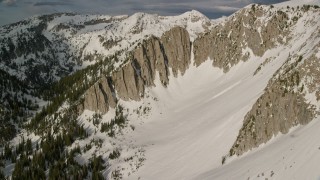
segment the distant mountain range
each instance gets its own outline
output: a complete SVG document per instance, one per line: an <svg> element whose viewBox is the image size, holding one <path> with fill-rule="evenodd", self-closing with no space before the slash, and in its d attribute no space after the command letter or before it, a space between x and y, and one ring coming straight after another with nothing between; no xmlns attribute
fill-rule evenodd
<svg viewBox="0 0 320 180"><path fill-rule="evenodd" d="M319 62L320 58L320 1L301 2L290 1L273 5L252 4L225 18L211 20L199 12L194 10L178 16L159 16L154 14L138 13L131 16L84 15L65 13L37 16L12 24L0 27L0 153L0 178L25 179L216 179L253 179L265 178L290 179L294 177L313 179L319 178L319 152L316 138L307 142L302 139L320 135L315 129L319 128L320 88ZM285 139L299 134L296 142ZM268 153L274 155L269 161ZM297 168L304 165L311 168ZM304 154L305 149L310 155Z"/></svg>

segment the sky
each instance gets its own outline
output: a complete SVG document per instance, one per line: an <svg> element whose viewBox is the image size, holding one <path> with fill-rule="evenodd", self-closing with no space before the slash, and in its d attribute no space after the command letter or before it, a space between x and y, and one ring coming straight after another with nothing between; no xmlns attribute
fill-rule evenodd
<svg viewBox="0 0 320 180"><path fill-rule="evenodd" d="M162 15L177 15L194 9L199 11L211 19L218 18L222 16L227 16L241 8L249 4L254 3L269 4L282 2L285 0L183 0L185 1L179 0L0 0L0 26L3 25L16 22L34 15L55 13L58 12L69 12L95 14L121 15L126 14L130 15L136 12L144 12Z"/></svg>

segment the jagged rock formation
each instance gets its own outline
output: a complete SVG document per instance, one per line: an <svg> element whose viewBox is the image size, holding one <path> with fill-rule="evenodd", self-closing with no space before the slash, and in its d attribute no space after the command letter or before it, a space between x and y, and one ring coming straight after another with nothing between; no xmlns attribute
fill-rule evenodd
<svg viewBox="0 0 320 180"><path fill-rule="evenodd" d="M243 126L240 131L236 141L230 151L230 155L241 155L245 152L259 146L260 144L265 143L275 136L280 132L281 133L286 134L290 128L299 124L305 125L314 118L314 112L311 108L310 104L307 104L304 97L301 94L292 92L286 93L280 87L277 83L269 87L266 91L257 101L250 111L245 117Z"/></svg>
<svg viewBox="0 0 320 180"><path fill-rule="evenodd" d="M149 39L144 41L140 47L136 48L133 52L131 58L128 63L113 73L108 85L106 85L106 78L104 77L87 91L87 92L84 96L83 107L79 110L87 109L104 113L108 111L110 104L113 108L115 105L115 99L114 94L116 94L118 98L128 101L129 100L140 100L140 98L144 96L144 86L153 86L157 71L161 81L164 86L168 85L169 68L171 68L174 76L177 76L179 71L182 75L187 70L190 63L191 51L191 45L188 31L180 27L175 27L165 33L160 39L154 36Z"/></svg>
<svg viewBox="0 0 320 180"><path fill-rule="evenodd" d="M193 41L193 49L195 64L199 65L209 58L213 60L213 66L221 68L226 72L234 65L241 61L245 61L251 56L262 56L268 50L280 44L285 44L291 40L290 33L290 27L294 26L297 21L294 16L289 18L286 12L274 9L275 13L270 14L266 13L273 10L273 7L265 6L254 5L238 12L227 21L218 25L208 32ZM161 81L165 87L169 82L169 73L172 69L173 76L177 76L179 71L182 75L187 70L190 63L191 51L191 45L188 32L184 28L176 27L164 33L162 37L158 38L153 36L146 40L137 48L132 52L128 63L112 74L110 83L108 88L114 88L114 92L108 90L108 93L101 93L101 89L97 91L97 85L93 86L85 95L83 108L104 113L108 111L109 101L110 97L113 97L112 106L114 108L115 98L119 98L127 101L132 100L139 101L144 95L144 87L153 86L157 70ZM298 124L305 124L312 120L315 116L315 111L313 106L307 103L304 94L296 89L302 88L301 78L306 78L311 71L306 74L302 67L311 67L310 65L298 66L301 59L295 60L294 66L285 66L282 68L285 73L279 75L278 79L270 80L264 94L260 97L252 108L244 118L244 124L240 131L237 139L230 151L230 155L240 155L245 152L266 142L279 133L287 133L290 128ZM102 98L101 94L106 94L106 97ZM275 76L281 71L279 69ZM270 61L266 59L266 64ZM295 70L297 67L301 69Z"/></svg>
<svg viewBox="0 0 320 180"><path fill-rule="evenodd" d="M178 19L143 13L137 13L131 16L123 15L125 16L91 15L79 15L71 13L59 13L34 17L29 19L12 24L0 27L0 60L0 69L10 72L10 75L17 75L19 80L25 81L29 86L39 88L45 85L49 86L54 82L72 73L76 70L86 68L88 64L92 64L115 54L120 55L133 50L140 43L151 36L161 37L164 32L178 26L188 29L192 36L209 29L211 26L210 20L200 13L196 11L191 11L177 17ZM120 65L122 65L124 59L119 58L120 63L111 62ZM195 26L200 26L195 29L190 29Z"/></svg>
<svg viewBox="0 0 320 180"><path fill-rule="evenodd" d="M313 94L319 101L319 75L317 67L319 66L319 57L316 55L320 46L319 41L315 40L319 37L319 29L317 29L308 37L311 43L313 43L312 48L308 49L309 56L307 53L304 58L299 52L295 52L297 54L289 55L287 60L279 70L275 73L273 78L269 82L264 93L256 102L244 118L244 122L236 141L230 150L229 155L241 155L251 149L257 147L261 144L266 142L279 133L287 133L290 128L299 124L305 125L312 120L318 115L319 108L314 105L318 103L316 102L309 103L315 100L307 100L307 94ZM300 16L293 16L291 22L281 23L294 25L299 17ZM312 19L304 21L315 26L316 22ZM306 42L299 47L299 51L306 48ZM311 7L307 6L303 6L301 11L306 11ZM287 42L291 42L288 38ZM261 68L260 66L257 70Z"/></svg>
<svg viewBox="0 0 320 180"><path fill-rule="evenodd" d="M282 44L285 40L285 36L288 41L289 27L285 24L288 20L288 15L284 12L280 10L270 16L271 17L266 18L267 12L273 10L270 6L268 10L264 9L267 6L252 5L251 8L242 9L234 15L226 22L217 26L209 32L201 36L194 41L194 50L195 63L197 66L206 61L208 57L213 60L213 65L216 67L222 68L225 72L240 61L246 61L251 55L262 56L265 52L267 50L273 47L277 44ZM252 52L247 50L247 48L251 49L253 54L249 54Z"/></svg>
<svg viewBox="0 0 320 180"><path fill-rule="evenodd" d="M172 69L174 77L175 76L177 76L179 70L183 75L189 66L190 60L191 48L189 36L188 32L184 29L178 27L174 27L176 28L173 28L169 31L165 33L164 34L161 39L163 43L163 47L167 58L168 60L168 64Z"/></svg>
<svg viewBox="0 0 320 180"><path fill-rule="evenodd" d="M109 110L109 106L110 107L114 108L116 105L116 100L114 96L114 92L113 88L111 84L111 80L104 77L102 77L99 81L90 88L87 91L85 95L86 98L84 98L83 102L78 108L79 112L81 112L85 109L96 111L103 113L105 113Z"/></svg>
<svg viewBox="0 0 320 180"><path fill-rule="evenodd" d="M143 94L144 89L141 78L137 75L136 71L132 65L133 64L129 63L121 68L117 72L113 73L113 77L112 77L115 83L115 87L117 94L121 99L128 100L130 99L135 100L139 100L141 95Z"/></svg>
<svg viewBox="0 0 320 180"><path fill-rule="evenodd" d="M0 38L0 75L10 80L0 80L1 99L0 110L1 134L8 134L0 138L0 142L7 142L15 136L16 122L22 123L28 116L33 116L31 125L34 131L41 124L38 133L44 141L46 133L57 135L61 132L66 136L66 129L72 129L73 140L85 141L89 137L94 141L96 134L109 136L113 141L114 130L130 121L122 111L137 113L140 118L140 110L147 112L149 107L140 106L137 110L124 109L118 101L139 101L146 96L146 88L154 86L157 79L166 87L169 83L169 77L176 77L188 71L193 53L195 65L198 66L209 58L213 61L213 65L227 72L233 66L252 57L256 58L268 56L252 76L258 75L261 68L276 59L286 60L265 52L278 48L287 50L296 45L296 41L307 40L302 37L306 29L312 26L320 27L320 23L307 21L317 16L315 7L309 15L301 15L308 11L306 6L300 9L296 7L275 8L271 6L252 5L219 22L210 21L195 11L173 18L138 13L129 17L89 16L70 14L58 14L41 16L9 26L1 27L0 34L9 34L4 38ZM315 95L318 101L320 97L319 50L319 42L306 43L299 48L315 47L311 50L304 50L298 53L290 51L288 59L269 82L263 93L244 118L243 125L229 155L239 155L266 142L279 133L287 133L290 128L298 124L306 124L314 118L319 108L309 103L308 95ZM32 100L36 97L40 99L46 96L48 103L40 113L37 105ZM115 116L108 120L100 115L108 112L111 108L115 108ZM87 145L81 144L80 152L91 148L91 142ZM66 144L62 150L74 142L66 138ZM103 151L119 157L121 149L111 153ZM103 141L99 139L93 146L100 146ZM70 121L75 125L83 125L76 128L71 128ZM318 30L311 36L317 38L320 31ZM301 31L295 31L295 27L303 27ZM13 29L27 29L20 33ZM124 161L129 161L134 157L126 157ZM18 114L13 118L8 116L14 113ZM98 147L94 153L102 153ZM304 18L315 12L310 19ZM97 112L87 112L83 113L85 109ZM57 80L57 87L51 84ZM313 55L304 55L312 51ZM134 131L135 126L130 126L131 130ZM42 85L49 85L41 90ZM43 93L37 97L38 92ZM145 98L151 101L155 99ZM280 67L280 63L275 66Z"/></svg>
<svg viewBox="0 0 320 180"><path fill-rule="evenodd" d="M319 57L318 57L314 54L311 56L305 61L303 63L299 69L302 79L304 82L304 86L306 87L307 91L307 93L315 94L317 102L318 101L320 100L320 72L318 68L320 67ZM318 54L320 51L320 43L314 48L318 48L319 49ZM320 29L319 31L319 36L320 34ZM303 68L306 67L308 68Z"/></svg>
<svg viewBox="0 0 320 180"><path fill-rule="evenodd" d="M172 68L173 74L177 76L178 70L182 73L186 70L190 61L190 37L195 38L197 34L210 29L212 25L207 17L196 11L190 11L175 18L143 13L137 13L130 16L125 15L112 17L107 15L81 15L70 13L60 13L33 17L19 22L0 27L0 70L15 78L23 84L22 94L16 102L23 101L20 99L39 99L49 102L50 114L57 110L62 103L71 99L70 103L78 108L79 114L85 109L98 111L105 114L110 107L114 107L117 98L128 100L139 100L144 93L144 86L152 86L158 70L161 81L164 85L168 83L169 72L168 67ZM21 109L21 119L25 119L35 115L38 110L39 106L34 105L32 100L32 108L31 112L25 108L22 102L18 107L13 103L5 108L5 103L1 104L1 114ZM12 125L20 122L15 113L8 114L14 114L13 118L6 116L0 119L7 118L7 127L19 127ZM71 84L63 96L60 92L52 92L56 88L62 88L65 80ZM169 38L161 40L163 33L172 29L165 37ZM172 51L164 52L164 46L175 49ZM185 34L186 30L181 30L175 26L186 28L190 34ZM105 79L99 72L104 70ZM131 57L127 58L127 53L131 51ZM79 97L84 94L85 98L80 100ZM78 99L81 103L73 104ZM88 77L80 75L85 72ZM93 86L97 79L103 77ZM176 46L182 47L179 49L172 48ZM148 42L155 46L144 44ZM44 119L44 112L42 117L38 119ZM144 45L138 47L139 43Z"/></svg>
<svg viewBox="0 0 320 180"><path fill-rule="evenodd" d="M135 50L134 53L134 58L133 62L132 62L135 69L137 70L146 86L153 86L156 74L155 75L156 70L158 70L160 79L163 84L167 84L169 81L168 77L167 60L163 51L162 45L159 39L155 37L151 37L151 38L143 42L143 45Z"/></svg>
<svg viewBox="0 0 320 180"><path fill-rule="evenodd" d="M306 93L313 93L318 94L317 82L319 82L318 70L314 69L319 64L314 53L312 56L302 62L303 58L302 56L297 56L289 58L282 68L278 70L267 86L264 93L256 102L244 118L244 122L236 141L230 150L230 155L241 155L245 152L259 146L260 144L265 143L278 134L279 132L285 134L289 131L290 128L299 124L304 125L311 121L317 114L317 110L315 106L307 102L305 98ZM293 64L289 62L293 60ZM312 79L311 83L308 79Z"/></svg>

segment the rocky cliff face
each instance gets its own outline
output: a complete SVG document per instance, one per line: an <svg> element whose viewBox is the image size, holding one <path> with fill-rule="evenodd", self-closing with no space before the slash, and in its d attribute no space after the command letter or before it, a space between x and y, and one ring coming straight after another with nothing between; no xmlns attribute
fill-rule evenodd
<svg viewBox="0 0 320 180"><path fill-rule="evenodd" d="M312 120L315 116L314 110L311 104L306 103L306 99L299 92L289 91L283 88L281 83L276 82L270 84L263 95L259 98L252 108L246 115L244 118L244 123L240 131L236 141L232 147L230 151L230 155L241 155L245 152L259 146L260 144L265 143L275 136L279 133L286 134L290 128L299 124L305 125ZM288 79L284 80L287 81Z"/></svg>
<svg viewBox="0 0 320 180"><path fill-rule="evenodd" d="M114 93L114 88L113 90L111 79L108 79L104 77L103 77L87 91L84 96L87 97L83 99L83 104L79 105L79 112L81 112L85 109L96 111L102 113L106 113L109 109L110 107L113 108L116 106L116 99Z"/></svg>
<svg viewBox="0 0 320 180"><path fill-rule="evenodd" d="M144 94L144 87L154 85L155 78L159 76L163 85L168 84L169 66L174 75L184 72L190 63L190 35L193 39L200 33L211 28L211 21L199 12L191 11L178 16L172 17L159 16L154 14L138 13L129 16L125 15L112 17L107 15L82 15L71 13L61 13L37 16L15 23L0 27L0 70L15 78L23 85L21 90L22 94L12 93L6 88L2 88L2 98L14 103L9 106L5 105L5 100L0 99L2 103L0 107L0 119L6 119L6 126L12 129L22 119L31 118L39 110L37 105L39 101L45 102L39 105L44 105L43 112L47 108L45 104L50 101L49 106L50 114L58 110L64 101L68 101L72 105L76 105L80 114L85 109L106 113L115 103L120 98L126 100L139 100ZM56 90L62 88L67 85L69 90ZM103 78L100 71L106 71ZM33 106L30 111L25 106ZM83 93L85 98L79 100ZM44 116L38 119L44 119L49 116ZM186 29L174 28L178 26ZM127 58L126 54L130 54L130 58ZM73 103L80 100L80 104ZM11 138L16 134L12 133ZM166 35L162 35L167 31Z"/></svg>
<svg viewBox="0 0 320 180"><path fill-rule="evenodd" d="M168 75L168 64L166 56L164 52L163 46L161 42L158 38L154 37L151 37L151 38L143 42L142 46L138 48L134 51L134 56L133 65L134 67L146 86L153 86L156 74L156 70L158 70L160 79L163 84L167 84L169 82Z"/></svg>
<svg viewBox="0 0 320 180"><path fill-rule="evenodd" d="M128 63L130 64L127 64L121 68L117 72L113 73L113 77L112 77L114 81L115 89L119 98L120 98L127 101L131 99L134 100L140 100L140 96L142 96L144 91L144 85L142 80L138 75L132 64L133 63Z"/></svg>
<svg viewBox="0 0 320 180"><path fill-rule="evenodd" d="M179 27L176 27L171 30L167 32L161 37L161 41L163 42L163 47L168 61L168 65L172 68L173 75L176 77L178 74L178 70L182 75L188 69L190 62L191 46L188 32L184 29Z"/></svg>
<svg viewBox="0 0 320 180"><path fill-rule="evenodd" d="M271 15L268 15L267 11L272 11L272 7L266 7L269 9L263 9L267 6L252 5L251 8L242 9L234 15L226 22L217 26L209 32L201 36L194 41L194 50L195 63L197 66L206 61L208 57L213 61L213 65L216 67L222 68L225 72L240 61L246 61L251 55L261 56L269 49L273 47L277 44L283 44L286 38L288 40L289 29L286 23L287 23L289 19L287 14L281 10L277 11Z"/></svg>
<svg viewBox="0 0 320 180"><path fill-rule="evenodd" d="M316 8L305 6L301 8L294 7L282 8L276 8L272 6L252 5L239 11L221 22L214 24L194 11L180 16L178 20L141 13L128 17L86 16L71 14L58 14L41 16L0 28L0 34L7 34L0 38L0 59L1 71L6 71L9 76L14 75L18 82L29 82L21 89L38 88L47 85L71 73L76 69L86 68L90 65L104 61L112 55L116 57L127 54L127 60L113 58L106 64L111 70L102 75L97 73L100 78L95 84L87 89L77 107L79 115L86 109L106 114L110 108L115 108L119 99L127 101L133 100L138 101L145 96L145 88L154 86L155 79L159 78L163 86L168 86L170 75L176 77L185 73L189 68L191 61L191 53L194 53L194 62L197 67L209 58L213 61L213 66L220 68L225 72L241 61L246 61L252 56L261 57L269 50L278 46L287 45L292 46L294 35L300 36L303 32L291 34L303 13L317 12ZM297 56L292 55L290 60L275 74L275 78L270 81L263 94L244 118L244 124L235 143L230 151L230 155L235 154L239 155L267 141L273 136L280 132L285 133L294 125L308 123L315 115L314 106L307 103L306 94L314 93L316 97L320 100L318 65L318 56L315 54L301 59ZM2 113L6 109L3 102L0 107ZM313 38L317 38L319 31L314 32ZM310 22L311 26L315 26L317 22ZM24 29L21 33L14 29ZM318 44L314 50L320 47Z"/></svg>
<svg viewBox="0 0 320 180"><path fill-rule="evenodd" d="M275 73L271 80L264 78L258 89L261 94L247 114L235 120L236 116L232 117L234 122L244 122L228 155L240 155L266 142L279 133L286 133L294 126L307 124L319 114L320 84L319 62L320 54L320 31L319 10L316 6L290 7L251 5L220 21L212 21L195 11L174 17L164 17L142 13L126 16L113 17L100 15L55 14L36 17L0 28L0 93L0 146L15 137L17 128L24 128L23 123L32 118L28 131L35 132L41 136L39 142L46 142L46 133L58 137L59 133L65 135L67 130L71 130L72 140L91 142L87 144L81 143L74 145L66 135L66 144L61 146L63 155L71 146L78 146L85 159L92 154L102 154L113 171L108 174L117 179L119 161L114 159L127 149L135 148L131 157L126 154L121 157L124 162L135 164L128 176L139 168L144 160L144 150L136 145L130 138L130 144L125 144L125 136L118 138L114 134L135 130L137 124L128 121L136 118L147 119L153 102L151 98L142 99L148 95L146 89L155 85L156 79L160 81L165 88L170 82L170 77L178 77L188 71L191 61L197 66L207 60L212 60L212 65L221 69L226 73L239 62L261 60L261 64L252 75L240 80L254 79L266 64ZM216 102L215 97L223 98L236 85L223 89L221 85L221 92L210 99ZM117 103L121 100L126 101L140 101L141 106L133 109L126 107L127 103ZM242 66L253 72L257 64L250 62ZM100 116L109 112L111 108L115 108L115 117ZM46 104L41 98L47 98L48 104L40 113L38 105ZM85 109L97 112L89 112L83 113ZM5 163L6 168L13 165ZM96 146L95 150L90 150L92 146ZM271 67L282 67L277 70ZM260 89L267 86L261 93ZM48 85L44 89L42 85ZM46 171L52 168L48 166ZM53 82L57 82L55 87Z"/></svg>
<svg viewBox="0 0 320 180"><path fill-rule="evenodd" d="M30 87L40 88L44 86L48 86L62 78L69 75L77 70L85 68L89 65L97 62L115 54L124 54L131 50L144 40L151 36L161 37L164 32L178 26L188 29L192 37L210 28L211 24L209 19L197 11L191 11L174 18L142 13L137 13L130 16L125 15L121 16L95 15L81 15L70 13L59 13L34 17L15 23L0 27L0 69L8 72L22 81L25 81ZM119 56L120 63L111 63L122 65L123 59Z"/></svg>
<svg viewBox="0 0 320 180"><path fill-rule="evenodd" d="M182 74L187 70L190 63L191 47L188 31L180 27L175 27L168 31L160 38L154 37L154 36L145 41L132 52L128 63L123 66L113 73L108 85L106 83L106 78L103 78L88 90L84 96L83 107L79 109L87 109L104 113L108 111L109 106L114 107L117 98L128 101L129 100L133 100L137 101L144 96L144 87L154 86L154 81L157 73L163 85L166 86L169 82L169 69L171 69L174 76L177 76L179 72Z"/></svg>
<svg viewBox="0 0 320 180"><path fill-rule="evenodd" d="M230 150L230 155L241 155L245 152L259 146L259 145L268 141L279 133L287 133L290 128L299 124L304 125L311 121L318 115L319 109L318 105L319 95L319 76L318 72L319 56L318 56L320 44L318 40L320 30L316 28L311 34L306 35L312 46L307 47L307 42L305 42L299 46L298 50L289 56L285 63L277 71L269 82L263 94L256 102L244 118L243 126L240 130L236 141ZM317 27L318 22L317 22L312 19L305 19L305 26ZM290 23L286 22L281 24L289 24L296 23L299 16L294 16L292 21ZM304 6L300 9L307 12L308 6ZM290 42L290 35L289 38L286 43ZM302 36L299 34L295 36ZM257 70L261 68L260 66Z"/></svg>
<svg viewBox="0 0 320 180"><path fill-rule="evenodd" d="M299 124L304 125L311 121L318 113L318 109L316 105L310 103L310 100L306 100L306 94L314 94L317 98L317 102L319 95L318 84L320 76L318 76L318 70L313 67L318 67L319 62L315 54L312 54L311 56L303 60L303 56L297 56L289 57L287 61L276 73L267 86L264 93L256 102L244 118L244 124L240 130L236 141L230 150L230 155L241 155L245 152L259 146L259 145L268 141L279 133L286 134L290 128Z"/></svg>
<svg viewBox="0 0 320 180"><path fill-rule="evenodd" d="M285 65L275 73L274 77L269 83L264 93L257 101L244 118L244 122L236 141L230 151L230 155L239 155L266 142L279 133L287 133L290 128L298 124L305 124L312 120L316 115L314 106L307 102L304 94L314 92L320 97L316 87L305 79L312 79L317 83L317 79L312 78L317 71L310 68L314 67L309 63L316 63L316 55L312 56L301 65L302 57L296 56L290 57ZM101 86L101 81L106 82L105 77L87 91L84 97L83 108L106 113L109 107L114 107L117 99L139 101L144 95L144 87L154 86L154 80L158 76L165 87L169 82L169 71L176 77L180 72L182 76L189 67L191 55L191 44L188 32L184 28L175 27L163 34L161 38L152 36L131 52L130 61L112 74L108 86ZM285 11L266 6L253 5L241 10L224 22L219 24L209 32L205 33L194 40L193 45L194 61L197 66L209 58L213 61L213 66L221 68L226 72L233 66L241 61L245 61L251 56L261 57L268 50L280 45L284 45L292 39L291 34L292 28L297 22L297 16L289 17L287 13L296 9L292 8ZM311 92L303 90L304 86Z"/></svg>

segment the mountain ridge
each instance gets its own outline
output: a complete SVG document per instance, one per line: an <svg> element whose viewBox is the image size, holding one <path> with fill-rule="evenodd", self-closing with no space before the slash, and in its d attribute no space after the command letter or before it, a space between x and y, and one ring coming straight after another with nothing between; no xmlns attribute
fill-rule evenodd
<svg viewBox="0 0 320 180"><path fill-rule="evenodd" d="M318 92L308 80L312 76L317 83L317 70L310 68L317 63L319 50L318 21L319 10L317 6L285 7L278 8L253 4L219 22L214 23L195 11L181 15L178 20L162 17L140 13L128 17L139 25L148 24L141 27L128 25L128 29L119 27L121 32L130 32L131 37L144 37L133 44L122 49L115 56L107 50L118 46L123 39L111 38L106 40L101 34L107 21L125 21L124 15L114 19L108 16L101 19L90 19L85 27L76 23L64 26L69 23L49 23L52 32L67 32L66 39L80 32L87 41L80 52L76 53L74 61L70 55L66 63L60 60L55 62L63 66L77 67L74 69L65 68L71 76L57 82L57 88L63 89L47 95L60 100L53 101L49 97L47 106L31 122L32 126L28 131L38 130L31 136L36 144L47 141L52 134L58 137L62 133L62 139L69 137L65 130L69 127L67 117L73 117L69 120L79 129L73 131L76 137L66 141L64 146L79 147L81 152L74 158L81 166L90 162L89 156L93 154L102 155L108 170L100 169L104 176L116 179L122 177L130 178L131 174L145 168L142 164L148 163L148 150L153 151L149 145L133 143L130 134L144 129L142 124L148 123L148 117L160 118L161 113L154 107L161 107L163 97L157 95L157 88L170 88L174 96L179 96L171 88L177 85L178 79L187 76L189 69L195 69L207 66L213 69L220 81L212 81L218 85L208 88L218 91L204 103L208 103L229 93L236 98L234 89L242 90L261 78L261 83L243 105L250 111L235 109L241 115L228 119L238 125L234 129L241 130L233 146L231 140L236 138L235 131L228 139L228 147L223 147L219 154L218 160L223 155L240 155L266 142L279 132L287 133L290 128L300 123L304 124L315 118L319 109L317 100L311 101ZM279 119L277 115L283 115L294 120L281 129L262 125L267 121L265 114L272 113L274 118L268 121L276 124ZM164 22L168 21L167 30L144 36L145 27L157 21L157 19ZM294 112L283 112L270 108L274 103L284 107L289 103L285 99L301 99L293 104ZM48 34L42 35L44 24L30 29L38 39L50 39ZM273 96L264 109L259 109L261 102L271 94ZM108 57L100 55L101 47L113 56ZM182 118L173 111L166 110L171 117ZM48 47L35 47L46 55ZM236 70L246 75L238 79L232 76L238 74ZM231 84L223 89L218 86L225 81ZM8 45L8 51L16 51L15 45ZM71 93L62 91L71 85ZM297 114L301 116L302 121L293 119ZM270 80L262 77L263 73L269 74L265 77L274 77ZM58 52L64 51L63 47L53 45L58 48ZM71 65L80 59L78 67ZM221 120L230 116L220 114ZM144 177L153 176L142 171ZM217 156L213 160L217 169ZM252 113L259 117L252 120ZM26 49L33 54L34 48ZM87 35L88 28L93 35ZM52 46L52 39L46 45ZM118 23L112 28L119 29ZM55 42L67 41L63 38ZM183 87L175 87L182 92ZM51 19L50 15L41 18ZM242 129L240 126L244 118L244 123ZM53 128L54 133L46 131ZM93 42L99 42L99 48ZM66 57L69 55L63 54L59 57ZM175 27L175 23L183 26ZM90 25L98 28L90 29ZM87 141L95 141L95 145ZM84 68L81 72L81 62ZM9 63L8 67L15 67ZM58 84L65 79L65 83ZM153 113L160 113L159 117ZM107 147L101 149L102 144ZM90 145L89 151L85 150ZM5 175L10 175L8 170ZM58 57L52 53L52 57ZM70 94L76 94L69 98ZM210 106L218 109L218 106ZM211 114L203 112L207 116ZM229 158L225 158L229 164ZM3 62L1 68L5 67ZM210 78L204 74L203 77ZM85 82L82 86L78 85Z"/></svg>

